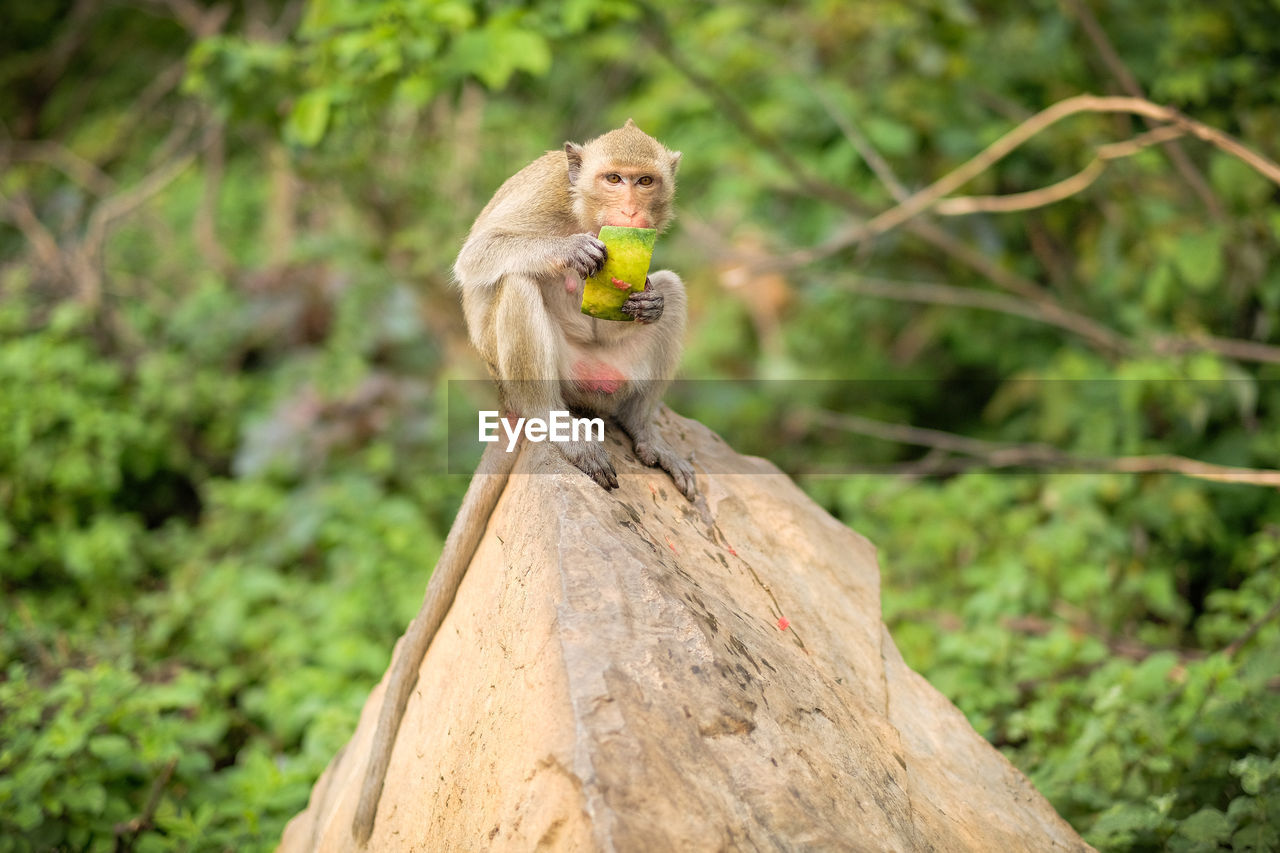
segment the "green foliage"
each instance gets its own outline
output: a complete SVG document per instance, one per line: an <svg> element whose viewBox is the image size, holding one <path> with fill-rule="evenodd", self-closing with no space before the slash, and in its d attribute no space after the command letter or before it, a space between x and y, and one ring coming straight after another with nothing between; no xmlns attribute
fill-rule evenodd
<svg viewBox="0 0 1280 853"><path fill-rule="evenodd" d="M19 292L4 303L5 334L0 344L0 406L9 424L0 455L6 557L0 577L8 603L0 620L0 656L9 667L0 682L0 803L6 804L0 826L3 849L112 848L116 837L146 830L141 847L181 843L214 848L269 848L331 754L344 740L369 684L385 667L388 648L415 610L425 568L439 547L440 518L428 518L413 492L425 484L398 483L378 446L312 477L281 470L231 480L227 476L246 407L264 396L268 377L226 371L181 343L157 343L131 364L101 357L83 312L65 302L44 322ZM335 639L318 644L318 629Z"/></svg>
<svg viewBox="0 0 1280 853"><path fill-rule="evenodd" d="M1267 849L1279 804L1268 769L1280 748L1273 663L1280 651L1280 626L1263 620L1280 593L1274 556L1280 508L1273 498L1231 507L1232 487L1201 487L1157 478L1144 483L1116 475L998 476L969 474L934 487L875 478L819 486L848 521L876 541L885 564L886 618L903 654L960 704L978 730L1002 748L1100 849L1200 849L1209 834L1235 849ZM1263 531L1240 539L1228 533L1256 523ZM1226 583L1203 599L1188 593ZM1243 784L1245 767L1261 773ZM1201 567L1207 552L1217 557Z"/></svg>
<svg viewBox="0 0 1280 853"><path fill-rule="evenodd" d="M1160 146L1109 163L1097 182L1066 200L1018 213L922 217L944 240L907 226L729 289L721 248L783 255L823 244L957 167L1030 115L1072 94L1121 92L1115 72L1065 3L735 2L319 0L237 6L216 33L130 5L27 4L0 30L0 104L6 145L0 181L0 746L0 849L269 849L351 727L420 594L465 480L444 475L446 379L472 375L447 270L472 217L512 169L566 139L583 139L629 118L683 152L679 219L654 261L685 273L693 303L685 375L714 380L672 389L675 406L797 474L815 497L880 548L886 619L908 662L948 695L1090 841L1105 850L1266 850L1279 848L1280 492L1170 474L1170 458L1252 469L1280 469L1276 344L1280 320L1280 210L1274 185L1236 157L1188 136L1178 141L1185 163ZM1273 3L1128 0L1087 6L1147 95L1280 158L1280 13ZM1044 131L958 190L977 196L1033 191L1080 172L1098 147L1145 131L1132 116L1079 114ZM925 451L822 415L825 410L946 431L989 443ZM917 284L986 300L983 307L909 297ZM1118 457L1166 463L1137 474L1111 470ZM159 169L187 151L193 163L154 186ZM102 276L96 295L82 262Z"/></svg>

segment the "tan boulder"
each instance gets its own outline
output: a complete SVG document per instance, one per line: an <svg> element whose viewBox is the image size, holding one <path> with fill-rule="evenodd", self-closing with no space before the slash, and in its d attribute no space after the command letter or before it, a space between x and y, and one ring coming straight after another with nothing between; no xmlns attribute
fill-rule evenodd
<svg viewBox="0 0 1280 853"><path fill-rule="evenodd" d="M1020 772L973 730L959 711L904 663L880 619L879 576L873 546L824 512L770 463L738 455L704 427L667 412L663 417L680 450L693 457L706 505L690 506L664 473L639 466L624 438L608 437L622 487L607 494L544 445L527 445L438 637L429 649L401 728L368 850L396 851L1076 851L1089 849ZM354 850L349 827L382 694L380 684L367 702L355 734L317 782L308 807L288 824L281 851Z"/></svg>

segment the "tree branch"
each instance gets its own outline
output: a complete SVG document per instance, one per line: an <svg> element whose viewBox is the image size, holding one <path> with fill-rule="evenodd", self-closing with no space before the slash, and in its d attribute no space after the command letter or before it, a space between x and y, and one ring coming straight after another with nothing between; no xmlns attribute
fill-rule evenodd
<svg viewBox="0 0 1280 853"><path fill-rule="evenodd" d="M1187 117L1168 107L1163 107L1141 98L1080 95L1057 102L1011 130L962 165L900 203L869 220L853 233L845 236L849 244L886 233L932 207L939 201L995 164L1040 132L1066 118L1081 113L1131 113L1172 125L1215 146L1245 163L1268 179L1280 185L1280 165L1251 150L1229 135Z"/></svg>
<svg viewBox="0 0 1280 853"><path fill-rule="evenodd" d="M46 267L52 275L59 276L65 273L66 269L56 238L40 221L28 201L22 196L10 199L0 193L0 201L4 205L0 210L0 214L17 228L32 247L40 263Z"/></svg>
<svg viewBox="0 0 1280 853"><path fill-rule="evenodd" d="M1146 94L1136 78L1130 71L1112 44L1101 24L1085 2L1081 0L1063 0L1080 22L1082 28L1104 64L1126 94L1139 98L1145 98ZM1221 220L1224 215L1223 209L1206 180L1196 168L1182 147L1176 140L1170 139L1163 143L1165 152L1171 162L1192 190L1201 200L1215 219ZM1153 127L1153 119L1143 118L1149 127Z"/></svg>
<svg viewBox="0 0 1280 853"><path fill-rule="evenodd" d="M816 409L806 412L808 418L817 424L895 442L933 448L965 455L971 460L944 460L951 463L958 462L965 467L1005 468L1009 467L1060 468L1071 471L1102 473L1171 473L1207 481L1264 486L1280 489L1280 470L1225 466L1170 454L1111 457L1081 457L1041 444L1004 443L981 440L943 431L874 420L860 416Z"/></svg>
<svg viewBox="0 0 1280 853"><path fill-rule="evenodd" d="M1131 351L1131 346L1124 336L1082 315L1057 305L1038 302L999 293L936 283L898 281L863 276L859 276L848 283L841 282L841 286L854 293L895 300L981 309L1022 317L1070 331L1109 353L1124 353Z"/></svg>
<svg viewBox="0 0 1280 853"><path fill-rule="evenodd" d="M81 157L70 149L56 141L47 140L34 142L21 142L12 144L9 156L12 161L39 163L56 169L81 186L96 195L104 195L114 190L116 182L95 164Z"/></svg>
<svg viewBox="0 0 1280 853"><path fill-rule="evenodd" d="M1253 341L1227 338L1205 335L1191 335L1187 336L1167 335L1156 338L1153 344L1154 351L1161 354L1175 354L1199 351L1209 351L1238 360L1261 363L1280 364L1280 346Z"/></svg>
<svg viewBox="0 0 1280 853"><path fill-rule="evenodd" d="M1177 127L1163 126L1127 141L1100 146L1094 159L1082 170L1071 177L1039 189L1020 193L992 196L956 197L940 200L933 208L936 213L946 216L966 215L977 212L994 212L999 213L1016 212L1042 207L1063 200L1084 190L1100 177L1108 162L1136 154L1148 147L1184 135L1185 131Z"/></svg>
<svg viewBox="0 0 1280 853"><path fill-rule="evenodd" d="M910 193L897 177L892 168L847 116L838 110L832 98L819 86L815 86L813 92L822 104L828 115L840 130L846 139L888 191L893 199L899 202L904 201Z"/></svg>

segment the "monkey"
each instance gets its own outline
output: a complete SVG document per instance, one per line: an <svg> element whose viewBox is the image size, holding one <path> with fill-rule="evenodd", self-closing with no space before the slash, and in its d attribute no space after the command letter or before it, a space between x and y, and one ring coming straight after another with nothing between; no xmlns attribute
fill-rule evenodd
<svg viewBox="0 0 1280 853"><path fill-rule="evenodd" d="M621 308L633 321L600 320L581 313L584 279L602 270L608 249L597 237L603 225L665 229L672 219L676 172L682 153L669 150L631 121L582 145L567 141L562 149L549 151L504 182L476 219L453 266L469 337L497 384L504 413L547 419L552 411L573 410L613 418L631 438L636 455L646 466L663 468L686 499L696 500L697 490L693 467L670 447L655 425L661 397L679 365L686 319L686 296L682 279L669 269L651 273L643 291L631 294ZM514 465L516 453L492 443L484 452L430 580L422 609L407 629L389 677L352 826L352 835L362 846L370 836L397 732L424 657L453 600ZM619 487L616 472L602 443L584 440L555 443L567 460L607 491Z"/></svg>

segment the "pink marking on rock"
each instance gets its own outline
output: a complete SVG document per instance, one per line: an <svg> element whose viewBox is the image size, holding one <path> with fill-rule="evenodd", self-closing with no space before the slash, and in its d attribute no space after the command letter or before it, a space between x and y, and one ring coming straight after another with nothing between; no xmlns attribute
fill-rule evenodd
<svg viewBox="0 0 1280 853"><path fill-rule="evenodd" d="M623 290L632 288L630 284L624 281L620 280L615 277L611 277L611 281L616 288Z"/></svg>
<svg viewBox="0 0 1280 853"><path fill-rule="evenodd" d="M784 631L788 628L790 624L788 620L784 617L780 617L777 622L777 626L780 631Z"/></svg>

